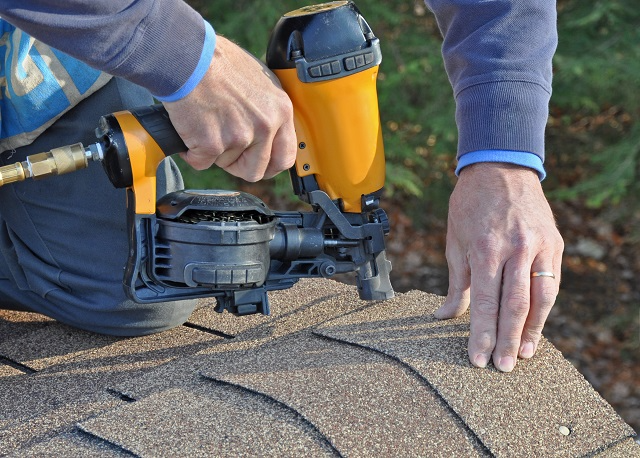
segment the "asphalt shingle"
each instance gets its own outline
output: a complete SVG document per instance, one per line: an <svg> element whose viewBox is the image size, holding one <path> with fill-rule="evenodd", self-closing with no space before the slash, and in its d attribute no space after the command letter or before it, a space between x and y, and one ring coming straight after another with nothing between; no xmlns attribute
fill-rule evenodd
<svg viewBox="0 0 640 458"><path fill-rule="evenodd" d="M37 315L0 310L0 455L23 456L254 456L498 456L640 456L640 447L631 438L633 432L546 340L531 361L521 361L511 374L473 368L467 360L468 315L448 322L435 320L432 314L443 298L414 291L384 302L360 302L353 287L326 280L302 280L291 289L271 293L272 316L240 317L215 313L206 299L187 325L157 335L137 338L113 338L76 330Z"/></svg>
<svg viewBox="0 0 640 458"><path fill-rule="evenodd" d="M535 358L521 361L512 373L501 373L494 369L480 370L469 364L466 347L469 324L468 314L453 320L441 321L434 318L432 313L442 302L442 298L415 291L400 297L336 319L321 326L316 332L327 337L384 353L403 362L420 374L452 408L495 456L515 457L542 456L582 456L596 451L605 445L617 442L633 435L633 431L547 340L542 340Z"/></svg>
<svg viewBox="0 0 640 458"><path fill-rule="evenodd" d="M248 392L210 383L205 383L197 388L185 390L178 388L160 392L79 424L82 430L116 445L138 456L175 456L178 448L181 456L201 457L208 456L224 457L253 456L336 456L332 448L314 428L288 409Z"/></svg>
<svg viewBox="0 0 640 458"><path fill-rule="evenodd" d="M380 354L303 333L281 339L223 365L213 364L203 372L206 377L240 386L248 390L258 392L290 407L316 426L343 456L414 456L417 450L438 450L447 456L485 456L485 451L476 438L424 382L404 367Z"/></svg>
<svg viewBox="0 0 640 458"><path fill-rule="evenodd" d="M169 363L173 359L194 353L222 338L185 327L181 327L156 335L127 339L100 335L76 329L57 323L47 321L47 325L0 342L0 356L28 368L29 372L13 371L13 375L0 378L0 456L10 450L29 445L35 440L73 430L75 422L113 408L123 402L118 395L109 389L110 385L144 373L152 368ZM3 311L1 317L9 313Z"/></svg>

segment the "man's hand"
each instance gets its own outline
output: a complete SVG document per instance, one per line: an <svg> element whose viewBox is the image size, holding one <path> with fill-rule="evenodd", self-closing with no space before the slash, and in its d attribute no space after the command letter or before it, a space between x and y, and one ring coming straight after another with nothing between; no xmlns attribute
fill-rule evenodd
<svg viewBox="0 0 640 458"><path fill-rule="evenodd" d="M529 358L535 354L544 324L558 294L560 278L563 241L556 227L552 212L544 195L536 172L527 168L503 163L479 163L463 168L450 200L446 253L449 267L449 289L445 303L435 314L437 318L445 319L459 316L471 307L471 328L468 349L470 360L475 366L485 367L491 358L498 369L507 373L513 369L518 357ZM535 271L552 272L556 277L530 277Z"/></svg>
<svg viewBox="0 0 640 458"><path fill-rule="evenodd" d="M180 101L164 103L175 128L189 149L182 156L188 164L197 170L203 170L215 164L230 173L251 182L271 177L293 165L297 149L291 101L269 69L256 58L224 37L218 36L213 60L207 73L195 89Z"/></svg>

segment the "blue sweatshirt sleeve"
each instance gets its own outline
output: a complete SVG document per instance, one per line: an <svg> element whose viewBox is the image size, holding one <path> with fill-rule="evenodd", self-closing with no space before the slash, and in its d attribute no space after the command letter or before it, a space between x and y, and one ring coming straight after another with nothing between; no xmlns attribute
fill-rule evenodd
<svg viewBox="0 0 640 458"><path fill-rule="evenodd" d="M556 5L554 0L426 0L427 6L433 11L444 38L442 49L446 70L453 89L456 102L456 121L458 129L458 167L481 161L511 162L532 167L543 177L544 147L544 134L548 116L548 105L551 94L552 60L557 44Z"/></svg>
<svg viewBox="0 0 640 458"><path fill-rule="evenodd" d="M160 100L169 101L184 97L200 80L207 70L213 56L215 45L215 33L209 24L192 8L181 0L71 0L63 2L47 0L5 0L0 3L0 17L43 42L104 72L125 78L146 88Z"/></svg>

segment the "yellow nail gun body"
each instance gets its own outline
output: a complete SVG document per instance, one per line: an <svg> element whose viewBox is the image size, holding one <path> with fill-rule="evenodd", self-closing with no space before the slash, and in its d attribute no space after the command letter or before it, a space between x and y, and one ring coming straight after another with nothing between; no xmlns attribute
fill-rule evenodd
<svg viewBox="0 0 640 458"><path fill-rule="evenodd" d="M352 2L340 1L300 8L284 15L274 29L267 54L267 64L276 75L293 102L299 147L295 170L299 178L313 176L319 187L335 200L339 199L345 212L358 212L363 210L363 199L381 191L385 178L385 164L376 88L376 80L381 57L379 42Z"/></svg>
<svg viewBox="0 0 640 458"><path fill-rule="evenodd" d="M361 299L384 300L394 296L389 277L391 266L386 258L384 239L390 228L385 213L378 205L384 181L384 158L375 83L381 56L378 41L352 1L338 1L298 9L284 15L273 30L266 60L293 101L298 147L296 163L290 171L295 193L313 208L307 212L272 211L258 198L245 192L218 190L188 190L171 193L156 201L156 169L164 157L187 150L161 105L114 113L101 118L96 132L100 141L85 148L77 144L32 156L33 160L0 168L0 184L69 172L86 166L88 160L101 160L113 186L126 188L130 250L123 282L127 295L136 302L156 302L202 297L217 297L219 311L227 310L236 314L269 313L267 291L291 287L301 277L330 277L339 273L355 272Z"/></svg>

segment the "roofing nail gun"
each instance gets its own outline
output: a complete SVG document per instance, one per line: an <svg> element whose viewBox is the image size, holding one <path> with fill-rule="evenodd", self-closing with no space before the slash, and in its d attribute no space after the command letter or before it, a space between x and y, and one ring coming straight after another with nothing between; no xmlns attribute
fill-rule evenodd
<svg viewBox="0 0 640 458"><path fill-rule="evenodd" d="M86 167L91 159L100 161L114 186L127 189L129 255L122 283L130 299L142 303L205 297L217 297L217 311L227 310L234 314L269 313L267 291L290 288L302 277L329 277L341 273L355 272L361 299L380 300L394 297L389 278L391 263L386 259L384 237L390 231L387 216L378 203L384 180L384 157L375 83L381 56L379 42L356 7L351 1L338 1L301 8L285 14L274 28L267 51L267 64L274 72L293 101L298 147L297 161L290 171L294 192L313 209L307 212L272 211L258 197L239 191L211 190L188 190L171 193L156 201L156 172L158 164L167 156L187 150L161 104L102 116L96 131L99 141L85 148L80 143L29 156L26 161L0 168L0 184L66 173Z"/></svg>

